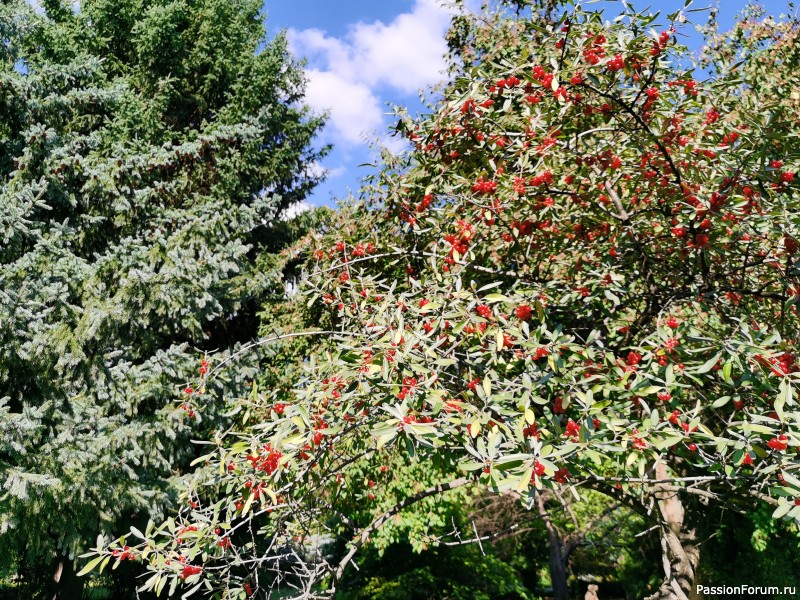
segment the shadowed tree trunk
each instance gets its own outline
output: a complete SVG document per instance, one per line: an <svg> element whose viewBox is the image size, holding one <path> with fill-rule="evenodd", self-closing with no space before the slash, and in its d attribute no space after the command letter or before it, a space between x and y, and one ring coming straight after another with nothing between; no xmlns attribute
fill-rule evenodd
<svg viewBox="0 0 800 600"><path fill-rule="evenodd" d="M578 531L574 537L565 538L552 521L545 505L545 498L543 494L537 494L537 505L538 511L545 525L548 536L549 548L549 569L553 591L551 596L556 600L569 600L568 573L568 565L569 557L574 549L578 546L582 538Z"/></svg>
<svg viewBox="0 0 800 600"><path fill-rule="evenodd" d="M51 568L52 578L49 584L49 588L46 596L48 600L79 600L82 596L84 584L84 580L76 576L76 572L74 566L74 561L59 553L54 560Z"/></svg>

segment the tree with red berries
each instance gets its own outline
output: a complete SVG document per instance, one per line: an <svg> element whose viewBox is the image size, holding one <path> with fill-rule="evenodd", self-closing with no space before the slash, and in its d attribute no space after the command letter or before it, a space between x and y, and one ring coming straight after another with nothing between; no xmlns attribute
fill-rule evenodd
<svg viewBox="0 0 800 600"><path fill-rule="evenodd" d="M661 600L689 598L696 575L707 511L772 506L775 518L800 518L800 417L795 390L798 384L798 201L798 22L747 15L729 35L708 31L707 79L696 79L678 35L688 16L684 11L666 17L629 11L613 21L580 8L508 2L495 11L456 16L450 35L452 80L430 113L414 121L401 114L397 128L415 147L408 156L388 162L363 193L366 202L343 215L347 224L319 237L305 290L311 304L326 307L330 325L305 332L326 337L290 394L253 398L243 403L262 416L255 425L216 439L189 492L194 505L160 526L151 525L134 547L153 574L145 587L186 584L222 597L266 597L272 586L294 585L300 597L313 597L324 580L332 592L356 553L386 523L420 501L472 484L515 495L532 510L546 489L581 500L592 489L643 515L662 538L664 580L649 598ZM367 525L349 528L335 507L346 499L368 499L377 476L347 477L354 465L375 469L396 451L431 468L430 486L387 492ZM347 551L332 557L306 542L340 530L349 531ZM108 561L112 549L100 548L92 564ZM217 545L232 537L236 551ZM179 532L196 526L190 539Z"/></svg>

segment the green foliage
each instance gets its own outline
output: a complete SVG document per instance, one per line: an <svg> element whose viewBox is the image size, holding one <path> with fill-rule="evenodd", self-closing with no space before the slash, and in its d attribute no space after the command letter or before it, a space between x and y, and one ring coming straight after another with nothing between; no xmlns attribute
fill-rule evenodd
<svg viewBox="0 0 800 600"><path fill-rule="evenodd" d="M701 565L700 576L705 581L724 581L729 585L795 586L800 576L800 563L797 559L797 551L800 541L797 524L772 518L770 508L762 507L748 515L724 514L721 518L710 521L707 528L710 539L704 549L704 556Z"/></svg>
<svg viewBox="0 0 800 600"><path fill-rule="evenodd" d="M291 290L288 295L281 290L266 297L262 303L259 315L261 339L270 340L262 349L265 359L257 377L257 382L261 389L271 390L274 395L287 399L291 389L302 374L304 361L318 349L319 336L296 335L292 337L282 337L300 333L312 328L327 329L332 321L320 307L309 305L297 289L306 275L308 255L308 245L313 241L308 231L318 231L332 226L334 222L333 211L324 207L302 213L290 221L279 223L270 239L276 254L264 253L258 258L277 264Z"/></svg>
<svg viewBox="0 0 800 600"><path fill-rule="evenodd" d="M193 385L204 352L222 350L220 357L256 335L258 306L268 295L283 295L283 260L277 254L295 233L279 222L284 210L303 198L316 182L306 167L321 155L310 144L321 123L302 106L303 76L282 35L268 41L259 14L261 3L254 0L86 1L75 11L69 1L48 0L41 15L21 0L0 6L0 255L0 444L2 556L24 555L27 567L37 571L57 553L70 558L135 515L157 516L181 486L180 476L196 452L188 440L222 421L221 406L202 392L241 393L243 382L252 376L257 357L251 353L233 376L185 394L182 388ZM185 396L184 410L175 407L180 394Z"/></svg>
<svg viewBox="0 0 800 600"><path fill-rule="evenodd" d="M381 559L375 562L368 560L360 569L366 573L353 580L354 592L345 591L336 595L336 599L347 600L418 600L440 598L455 600L527 600L533 597L530 591L520 584L518 573L509 565L491 552L483 555L477 546L440 547L427 551L424 555L424 564L411 552L409 546L393 546Z"/></svg>

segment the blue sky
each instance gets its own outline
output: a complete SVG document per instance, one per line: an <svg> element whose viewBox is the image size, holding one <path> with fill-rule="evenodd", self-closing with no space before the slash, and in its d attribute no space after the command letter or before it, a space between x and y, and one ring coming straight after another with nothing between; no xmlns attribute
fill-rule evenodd
<svg viewBox="0 0 800 600"><path fill-rule="evenodd" d="M379 139L392 150L400 151L404 143L388 137L389 104L405 105L412 114L420 111L419 90L428 88L443 79L445 43L444 38L451 13L436 0L266 0L267 25L270 32L287 29L292 51L307 60L306 72L308 79L307 102L319 112L330 110L330 119L320 142L334 144L333 152L315 169L327 170L328 180L320 185L309 200L314 205L333 205L333 199L345 197L350 189L356 193L361 178L369 174L371 168L358 165L375 161L365 140ZM690 8L717 6L720 27L728 28L737 14L747 4L746 0L696 0ZM628 1L638 9L650 7L664 14L683 8L685 0L660 0L656 2ZM760 3L771 13L776 15L787 9L787 0L765 0ZM683 33L690 34L689 47L697 47L700 41L692 26L687 26ZM618 2L606 1L598 4L606 7L606 13L613 17ZM705 23L705 13L691 13L688 17L695 23Z"/></svg>

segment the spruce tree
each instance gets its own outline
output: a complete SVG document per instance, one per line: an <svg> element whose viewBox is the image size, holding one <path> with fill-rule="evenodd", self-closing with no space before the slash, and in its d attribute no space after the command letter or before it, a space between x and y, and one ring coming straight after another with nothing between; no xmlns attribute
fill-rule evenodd
<svg viewBox="0 0 800 600"><path fill-rule="evenodd" d="M102 533L126 527L138 518L157 515L181 483L181 476L195 452L189 439L221 422L223 409L192 386L205 351L229 352L258 335L258 311L267 297L283 294L282 261L276 254L288 240L274 232L286 208L303 199L318 181L308 167L326 151L311 144L322 122L303 105L304 82L299 63L289 55L284 36L267 37L259 0L83 0L79 6L60 0L44 0L37 11L21 0L0 5L0 494L0 556L17 562L21 573L44 573L61 581L47 596L73 597L73 559ZM245 368L219 386L240 389L252 372ZM25 592L26 597L46 592L35 580Z"/></svg>

